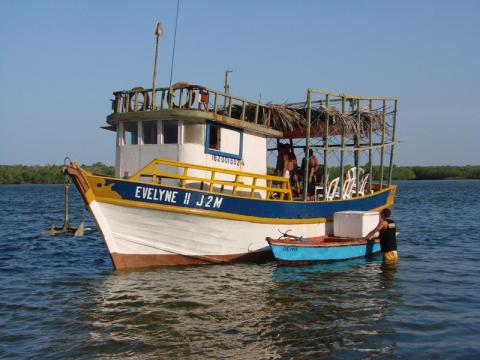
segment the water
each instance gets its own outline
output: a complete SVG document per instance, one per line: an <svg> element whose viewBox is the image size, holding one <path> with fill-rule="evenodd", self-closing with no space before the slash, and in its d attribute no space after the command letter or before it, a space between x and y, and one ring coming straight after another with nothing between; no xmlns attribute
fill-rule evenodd
<svg viewBox="0 0 480 360"><path fill-rule="evenodd" d="M332 264L293 268L277 267L273 262L257 265L218 265L159 269L154 271L121 273L114 272L108 255L98 232L81 238L43 236L40 231L55 223L61 226L63 186L47 185L0 186L0 358L87 358L139 359L174 358L277 359L332 358L480 358L480 312L479 223L480 181L428 181L422 182L401 182L393 215L398 224L400 261L396 267L386 267L379 258L372 261L360 259ZM93 224L76 191L72 191L72 222L78 224L82 219Z"/></svg>

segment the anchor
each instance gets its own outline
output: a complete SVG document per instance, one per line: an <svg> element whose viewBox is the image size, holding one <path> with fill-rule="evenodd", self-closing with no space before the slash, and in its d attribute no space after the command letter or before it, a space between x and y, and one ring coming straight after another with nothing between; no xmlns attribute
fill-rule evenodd
<svg viewBox="0 0 480 360"><path fill-rule="evenodd" d="M70 226L69 217L69 183L70 181L68 177L66 177L64 183L64 221L62 227L57 227L53 223L48 233L53 236L60 235L65 235L82 236L86 233L94 230L91 228L86 227L83 220L77 228Z"/></svg>

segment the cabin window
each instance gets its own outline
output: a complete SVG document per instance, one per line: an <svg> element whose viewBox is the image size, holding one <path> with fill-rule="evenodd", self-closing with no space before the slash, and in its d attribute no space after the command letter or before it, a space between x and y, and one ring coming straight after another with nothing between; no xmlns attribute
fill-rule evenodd
<svg viewBox="0 0 480 360"><path fill-rule="evenodd" d="M143 129L143 144L157 144L157 121L144 121L143 123L142 121Z"/></svg>
<svg viewBox="0 0 480 360"><path fill-rule="evenodd" d="M163 121L163 143L166 144L178 144L178 121L174 120L170 120L168 121Z"/></svg>
<svg viewBox="0 0 480 360"><path fill-rule="evenodd" d="M238 159L242 159L243 139L243 130L215 123L207 122L205 142L205 152L216 155Z"/></svg>
<svg viewBox="0 0 480 360"><path fill-rule="evenodd" d="M212 150L216 150L220 151L220 143L221 135L220 130L221 130L220 126L212 124L211 124L209 128L209 135L208 148Z"/></svg>
<svg viewBox="0 0 480 360"><path fill-rule="evenodd" d="M136 122L125 122L124 125L124 141L125 145L134 145L138 144L138 123Z"/></svg>
<svg viewBox="0 0 480 360"><path fill-rule="evenodd" d="M204 127L203 124L188 123L184 120L184 143L202 144L203 142L204 130L203 132Z"/></svg>

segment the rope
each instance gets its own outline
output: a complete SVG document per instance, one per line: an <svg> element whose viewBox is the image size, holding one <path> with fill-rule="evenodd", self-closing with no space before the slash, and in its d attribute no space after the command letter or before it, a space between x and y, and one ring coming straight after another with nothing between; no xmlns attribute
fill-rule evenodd
<svg viewBox="0 0 480 360"><path fill-rule="evenodd" d="M176 43L177 31L179 12L179 6L180 0L177 0L177 7L175 24L174 39L172 57L170 75L170 79L169 86L170 88L172 84L173 70L174 62Z"/></svg>

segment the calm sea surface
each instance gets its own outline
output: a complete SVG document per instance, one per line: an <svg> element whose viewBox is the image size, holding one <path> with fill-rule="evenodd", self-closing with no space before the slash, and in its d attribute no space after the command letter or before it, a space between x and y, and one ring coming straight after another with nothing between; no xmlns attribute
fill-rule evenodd
<svg viewBox="0 0 480 360"><path fill-rule="evenodd" d="M54 185L0 185L0 358L62 359L67 358L211 358L234 359L398 358L480 358L480 181L425 181L421 182L400 182L397 200L392 216L398 222L400 263L395 267L384 266L380 257L370 262L363 259L330 264L291 268L277 267L275 263L164 268L152 271L120 273L113 271L109 256L98 232L80 238L44 236L42 230L62 223L63 186ZM82 220L93 223L72 186L72 223L77 224Z"/></svg>

